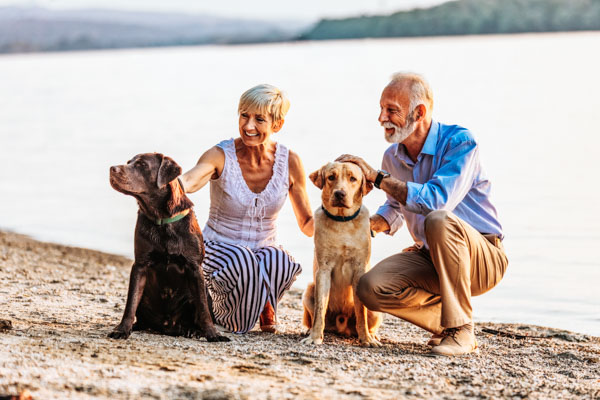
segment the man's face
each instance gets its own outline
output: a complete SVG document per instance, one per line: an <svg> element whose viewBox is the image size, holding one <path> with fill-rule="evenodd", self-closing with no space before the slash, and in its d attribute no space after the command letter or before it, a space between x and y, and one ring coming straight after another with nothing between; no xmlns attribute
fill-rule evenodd
<svg viewBox="0 0 600 400"><path fill-rule="evenodd" d="M410 100L408 95L408 91L399 85L395 84L385 88L381 96L380 103L380 110L379 121L385 130L385 139L391 143L401 143L414 132L416 123L413 116L414 110L409 110L410 106Z"/></svg>

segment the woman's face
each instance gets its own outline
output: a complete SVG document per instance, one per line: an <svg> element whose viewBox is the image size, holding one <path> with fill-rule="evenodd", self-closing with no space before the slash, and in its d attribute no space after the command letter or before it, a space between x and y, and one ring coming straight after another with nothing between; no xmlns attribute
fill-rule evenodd
<svg viewBox="0 0 600 400"><path fill-rule="evenodd" d="M273 123L272 118L268 115L253 111L242 111L239 115L239 130L240 136L245 145L250 146L255 146L264 144L268 142L270 135L276 132L281 128L282 122L277 123Z"/></svg>

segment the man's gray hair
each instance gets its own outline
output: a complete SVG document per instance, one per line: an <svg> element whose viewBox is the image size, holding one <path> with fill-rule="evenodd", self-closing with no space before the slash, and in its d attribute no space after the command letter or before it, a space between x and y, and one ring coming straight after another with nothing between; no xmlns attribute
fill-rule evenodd
<svg viewBox="0 0 600 400"><path fill-rule="evenodd" d="M410 111L412 112L419 104L423 104L426 106L429 113L433 110L433 92L427 80L420 74L408 72L397 72L392 75L391 80L388 86L406 84L410 92Z"/></svg>

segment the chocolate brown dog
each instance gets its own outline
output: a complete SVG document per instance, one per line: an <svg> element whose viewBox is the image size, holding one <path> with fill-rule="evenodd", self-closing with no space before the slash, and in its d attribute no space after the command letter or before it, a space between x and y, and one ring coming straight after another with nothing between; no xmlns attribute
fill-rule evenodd
<svg viewBox="0 0 600 400"><path fill-rule="evenodd" d="M181 167L170 158L158 153L138 154L126 164L110 167L110 183L115 190L136 198L139 208L134 240L135 260L131 272L126 305L122 320L108 336L119 340L128 338L133 330L150 330L173 336L204 337L210 342L230 340L219 335L214 327L208 307L203 274L200 266L204 256L204 249L202 235L192 208L193 204L185 194L177 178L182 172Z"/></svg>

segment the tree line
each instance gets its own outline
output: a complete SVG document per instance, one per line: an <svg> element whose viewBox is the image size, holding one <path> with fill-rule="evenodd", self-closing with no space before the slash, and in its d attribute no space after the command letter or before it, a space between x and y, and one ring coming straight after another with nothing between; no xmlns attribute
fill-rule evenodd
<svg viewBox="0 0 600 400"><path fill-rule="evenodd" d="M309 40L342 39L374 37L403 37L514 33L600 30L600 0L457 0L429 8L398 12L388 16L368 16L340 19L325 19L320 21L310 30L301 35L300 39Z"/></svg>

